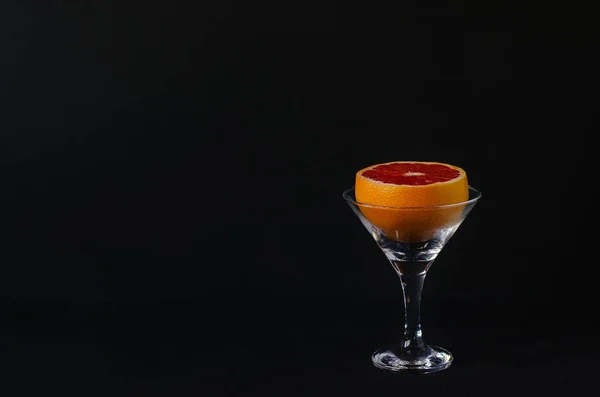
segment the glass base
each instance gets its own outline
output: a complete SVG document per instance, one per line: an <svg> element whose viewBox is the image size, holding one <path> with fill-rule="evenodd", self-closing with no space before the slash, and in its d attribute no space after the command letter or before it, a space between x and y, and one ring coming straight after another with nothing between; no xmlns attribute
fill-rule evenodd
<svg viewBox="0 0 600 397"><path fill-rule="evenodd" d="M373 353L372 358L373 364L380 369L401 372L431 373L447 369L453 363L453 357L451 353L444 349L436 346L428 346L427 354L416 358L403 356L401 353L401 345L390 345L378 350Z"/></svg>

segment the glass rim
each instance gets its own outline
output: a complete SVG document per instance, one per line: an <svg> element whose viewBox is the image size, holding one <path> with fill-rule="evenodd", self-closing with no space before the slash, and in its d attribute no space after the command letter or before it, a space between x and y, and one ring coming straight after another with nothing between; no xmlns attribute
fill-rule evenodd
<svg viewBox="0 0 600 397"><path fill-rule="evenodd" d="M476 203L482 196L482 194L480 190L468 184L468 190L474 192L475 196L469 200L457 203L433 206L423 206L407 207L389 206L385 206L370 204L359 202L354 199L350 197L350 192L354 191L355 185L345 190L342 195L344 199L348 202L358 206L373 208L403 210L423 210L444 209L457 207L464 206Z"/></svg>

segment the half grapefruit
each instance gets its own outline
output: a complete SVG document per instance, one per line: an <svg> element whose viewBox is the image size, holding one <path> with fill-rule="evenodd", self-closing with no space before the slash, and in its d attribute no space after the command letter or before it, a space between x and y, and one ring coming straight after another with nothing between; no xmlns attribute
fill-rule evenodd
<svg viewBox="0 0 600 397"><path fill-rule="evenodd" d="M420 242L430 240L440 229L452 227L459 221L463 210L462 205L448 208L443 206L468 202L469 190L466 172L462 168L448 164L436 162L406 161L396 161L366 167L356 173L355 188L355 197L364 216L373 224L384 231L388 238L399 241L410 242Z"/></svg>

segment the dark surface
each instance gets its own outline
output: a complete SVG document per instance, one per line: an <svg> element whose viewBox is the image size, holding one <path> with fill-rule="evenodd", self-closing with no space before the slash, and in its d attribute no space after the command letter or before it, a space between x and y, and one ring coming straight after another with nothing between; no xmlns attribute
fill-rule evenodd
<svg viewBox="0 0 600 397"><path fill-rule="evenodd" d="M579 305L577 309L561 304L511 306L504 302L462 300L424 301L423 322L426 338L453 351L456 362L446 371L428 375L389 374L372 366L370 356L374 350L398 339L401 317L397 302L370 304L351 302L280 302L280 306L260 301L220 306L186 303L68 307L63 304L48 303L11 307L0 340L3 368L2 393L8 395L35 395L48 390L75 395L158 395L162 396L223 395L356 395L412 392L427 395L438 393L465 395L506 393L524 395L534 389L539 393L566 392L581 395L594 387L600 352L595 341L599 329L588 316L594 307ZM575 315L580 317L570 325L565 321Z"/></svg>
<svg viewBox="0 0 600 397"><path fill-rule="evenodd" d="M598 302L594 276L593 194L590 183L597 174L589 138L594 126L597 63L593 13L579 1L560 6L538 2L373 2L348 5L331 2L183 2L116 2L36 4L9 0L0 4L0 39L4 49L0 73L0 262L0 355L2 396L65 394L133 396L304 395L378 395L407 392L455 395L559 391L581 394L593 385L599 354L593 315ZM463 167L483 197L434 264L425 284L423 318L426 340L452 350L457 362L446 372L423 377L388 374L371 367L371 351L398 339L402 321L400 286L392 269L340 196L358 169L375 163L406 159L448 162Z"/></svg>

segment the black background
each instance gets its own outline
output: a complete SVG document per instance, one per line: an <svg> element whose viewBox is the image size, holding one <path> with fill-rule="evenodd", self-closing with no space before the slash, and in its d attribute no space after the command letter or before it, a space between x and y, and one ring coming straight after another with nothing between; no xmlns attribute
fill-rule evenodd
<svg viewBox="0 0 600 397"><path fill-rule="evenodd" d="M4 322L0 353L9 393L58 388L76 395L250 395L254 392L303 395L372 394L402 390L455 393L510 391L522 382L528 387L584 391L599 352L583 342L595 334L591 313L598 300L586 267L593 263L591 226L590 157L596 48L591 11L581 4L486 2L374 2L350 4L331 2L145 2L123 1L82 4L63 2L51 4L2 3L0 15L3 53L0 80L1 175L2 183L0 293ZM392 160L444 161L463 167L484 196L435 263L424 287L423 322L427 339L454 351L457 361L450 370L426 378L384 374L370 366L371 351L398 338L402 322L401 288L393 270L340 196L361 167Z"/></svg>

